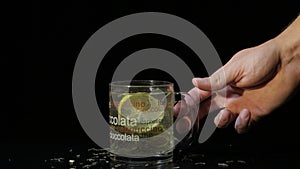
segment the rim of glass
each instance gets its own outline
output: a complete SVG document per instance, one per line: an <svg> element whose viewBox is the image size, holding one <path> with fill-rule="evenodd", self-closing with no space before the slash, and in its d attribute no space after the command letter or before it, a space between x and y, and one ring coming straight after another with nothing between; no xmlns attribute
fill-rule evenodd
<svg viewBox="0 0 300 169"><path fill-rule="evenodd" d="M123 81L114 81L108 84L111 86L114 87L164 87L173 86L173 83L168 81L156 80L125 80Z"/></svg>

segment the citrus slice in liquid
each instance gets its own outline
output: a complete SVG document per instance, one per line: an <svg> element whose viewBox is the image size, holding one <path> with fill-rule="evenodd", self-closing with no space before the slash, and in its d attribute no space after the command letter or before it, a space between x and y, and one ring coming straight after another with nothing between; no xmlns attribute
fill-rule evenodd
<svg viewBox="0 0 300 169"><path fill-rule="evenodd" d="M138 125L144 124L148 124L152 127L154 127L152 123L159 124L160 120L163 120L165 105L161 103L159 99L157 99L149 93L143 92L139 92L137 93L130 93L125 95L121 100L118 107L118 115L124 118L131 120L131 119L135 119Z"/></svg>

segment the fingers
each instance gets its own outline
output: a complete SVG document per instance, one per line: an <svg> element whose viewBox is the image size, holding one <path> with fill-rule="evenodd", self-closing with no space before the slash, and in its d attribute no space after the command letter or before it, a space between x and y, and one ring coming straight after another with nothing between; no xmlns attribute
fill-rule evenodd
<svg viewBox="0 0 300 169"><path fill-rule="evenodd" d="M211 85L209 77L204 77L206 78L193 78L192 81L193 85L198 88L205 90L211 90Z"/></svg>
<svg viewBox="0 0 300 169"><path fill-rule="evenodd" d="M184 112L188 112L189 110L189 108L185 101L178 101L173 108L174 115L175 117L179 116L183 116Z"/></svg>
<svg viewBox="0 0 300 169"><path fill-rule="evenodd" d="M177 93L179 94L177 99L181 99L175 105L173 109L174 110L174 114L177 118L176 123L176 131L180 134L182 134L190 131L198 117L199 106L200 100L208 98L210 96L210 92L205 91L201 91L201 90L197 88L193 88L187 93Z"/></svg>
<svg viewBox="0 0 300 169"><path fill-rule="evenodd" d="M192 123L191 119L188 116L184 116L178 120L176 124L176 131L180 134L182 134L188 132L192 127Z"/></svg>
<svg viewBox="0 0 300 169"><path fill-rule="evenodd" d="M235 120L235 128L237 132L237 133L241 134L246 132L250 129L251 125L250 126L251 118L251 113L246 109L241 110L241 111L239 114L233 113L230 111L226 109L224 109L219 112L219 114L215 117L214 121L215 125L219 128L224 128L226 127Z"/></svg>
<svg viewBox="0 0 300 169"><path fill-rule="evenodd" d="M177 112L177 119L178 119L176 123L176 131L181 134L184 133L188 132L193 126L193 124L196 125L196 129L200 129L198 127L199 123L196 121L201 119L205 116L210 112L214 111L220 108L216 103L214 100L208 99L200 103L200 107L196 109L191 108L191 106L187 105L186 101L184 100L181 101L177 103L174 107L174 112Z"/></svg>
<svg viewBox="0 0 300 169"><path fill-rule="evenodd" d="M219 128L223 128L228 126L230 123L236 119L237 114L235 114L226 109L222 109L224 110L221 110L215 118L214 121L215 125Z"/></svg>
<svg viewBox="0 0 300 169"><path fill-rule="evenodd" d="M250 128L251 113L247 109L243 109L239 114L239 115L236 120L235 124L235 128L238 133L241 134L247 132Z"/></svg>
<svg viewBox="0 0 300 169"><path fill-rule="evenodd" d="M199 89L195 87L188 92L189 95L190 96L185 98L184 102L180 101L175 105L173 109L174 111L174 115L177 116L179 115L181 109L182 112L188 112L189 107L191 107L196 104L200 104L198 103L202 102L211 96L211 92L209 91L204 91Z"/></svg>
<svg viewBox="0 0 300 169"><path fill-rule="evenodd" d="M247 132L252 126L251 119L251 114L249 110L245 109L241 110L242 111L238 113L234 113L227 109L222 109L214 119L214 121L215 125L219 128L224 128L226 127L234 121L235 121L235 130L240 134ZM186 113L181 116L176 125L176 130L180 133L184 133L188 131L192 128L192 125L196 117L191 113ZM198 118L202 119L203 117L213 110L217 109L218 107L213 100L208 100L204 102L203 101L202 105L199 110ZM180 108L179 106L183 106L181 110L186 109L184 110L188 110L186 108L187 105L183 102L178 103L178 108Z"/></svg>
<svg viewBox="0 0 300 169"><path fill-rule="evenodd" d="M223 88L228 84L232 83L237 78L235 72L238 72L235 67L233 70L233 66L230 64L226 64L228 65L225 65L214 73L209 77L201 78L193 78L192 81L193 85L198 88L204 90L209 91L213 91L218 90Z"/></svg>
<svg viewBox="0 0 300 169"><path fill-rule="evenodd" d="M192 128L192 124L195 122L197 114L196 110L192 107L195 107L191 104L191 100L186 98L177 103L174 107L174 114L177 118L175 126L178 133L181 134L187 133Z"/></svg>
<svg viewBox="0 0 300 169"><path fill-rule="evenodd" d="M210 97L211 96L211 92L209 91L205 91L200 89L196 87L194 88L192 88L188 93L193 99L196 103L197 104L198 104L203 101Z"/></svg>

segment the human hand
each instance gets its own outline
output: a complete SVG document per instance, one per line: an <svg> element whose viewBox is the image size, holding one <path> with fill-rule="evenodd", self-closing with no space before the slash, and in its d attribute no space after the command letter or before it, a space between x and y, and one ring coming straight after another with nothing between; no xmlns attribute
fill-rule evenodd
<svg viewBox="0 0 300 169"><path fill-rule="evenodd" d="M269 113L275 104L273 102L280 102L277 100L281 94L273 90L279 82L276 77L280 64L280 60L276 50L276 48L272 42L268 42L256 47L243 50L234 55L230 61L208 78L194 78L193 83L198 89L193 89L189 92L195 95L200 95L201 105L200 103L199 113L200 119L211 111L224 107L215 118L214 123L219 127L225 127L236 119L235 127L237 132L241 133L247 130L252 124L263 116ZM215 92L215 96L204 102L204 100L209 97ZM226 82L221 83L223 78Z"/></svg>
<svg viewBox="0 0 300 169"><path fill-rule="evenodd" d="M300 73L299 66L300 61L299 56L299 41L293 36L298 27L295 28L295 24L299 26L300 22L298 16L298 21L291 25L291 29L288 29L279 36L260 45L255 47L243 50L234 55L226 64L209 77L203 78L194 78L193 83L196 88L188 91L198 98L199 104L201 102L198 115L200 119L210 112L217 109L224 107L214 119L215 124L220 128L228 126L231 122L235 121L235 128L238 133L243 133L250 129L256 121L269 114L286 100L293 92L299 84L299 77ZM290 48L284 48L287 42L290 42ZM176 105L174 109L176 114L180 105ZM178 124L177 129L182 130L182 126Z"/></svg>

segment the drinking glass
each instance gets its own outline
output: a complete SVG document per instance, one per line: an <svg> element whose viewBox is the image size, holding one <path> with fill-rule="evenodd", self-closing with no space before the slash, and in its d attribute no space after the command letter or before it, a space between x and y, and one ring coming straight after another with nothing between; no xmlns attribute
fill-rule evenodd
<svg viewBox="0 0 300 169"><path fill-rule="evenodd" d="M175 100L174 95L173 83L165 81L149 80L133 80L131 81L117 81L110 83L110 87L109 96L110 100L109 105L110 145L111 159L114 161L124 162L130 165L136 165L140 166L160 164L171 162L173 158L174 143L173 132L173 108Z"/></svg>

